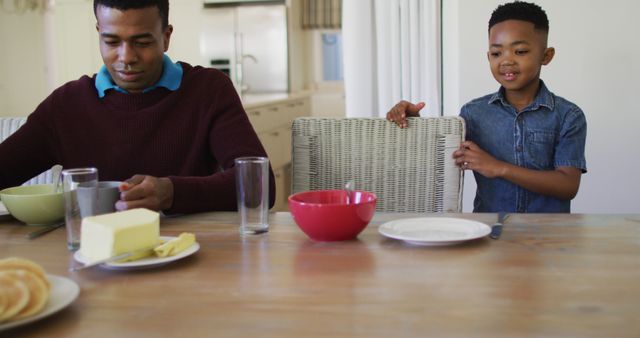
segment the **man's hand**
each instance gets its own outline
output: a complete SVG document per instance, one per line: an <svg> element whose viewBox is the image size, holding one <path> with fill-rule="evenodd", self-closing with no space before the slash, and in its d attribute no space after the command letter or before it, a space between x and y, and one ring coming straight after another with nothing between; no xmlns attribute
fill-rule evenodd
<svg viewBox="0 0 640 338"><path fill-rule="evenodd" d="M419 111L425 107L425 103L421 102L414 104L404 100L397 103L386 115L386 119L397 124L401 128L405 128L408 126L406 117L420 117Z"/></svg>
<svg viewBox="0 0 640 338"><path fill-rule="evenodd" d="M173 203L173 185L170 179L166 178L157 178L152 176L142 175L135 175L122 183L119 188L121 193L120 199L116 204L116 210L121 211L137 208L146 208L157 211L169 209Z"/></svg>

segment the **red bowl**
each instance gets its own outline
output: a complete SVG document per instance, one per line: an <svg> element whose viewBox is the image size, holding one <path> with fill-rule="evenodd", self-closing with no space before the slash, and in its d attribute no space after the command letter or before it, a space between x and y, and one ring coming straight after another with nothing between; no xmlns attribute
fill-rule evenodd
<svg viewBox="0 0 640 338"><path fill-rule="evenodd" d="M320 190L295 193L288 198L289 208L294 219L303 232L315 241L337 241L354 239L366 226L374 215L377 197L374 193L363 191L353 191L353 203L347 204L347 193L343 190Z"/></svg>

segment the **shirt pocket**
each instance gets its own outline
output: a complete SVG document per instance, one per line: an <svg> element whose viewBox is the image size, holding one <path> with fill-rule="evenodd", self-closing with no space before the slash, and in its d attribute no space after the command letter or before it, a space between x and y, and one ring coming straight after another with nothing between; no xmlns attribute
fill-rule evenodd
<svg viewBox="0 0 640 338"><path fill-rule="evenodd" d="M544 170L553 169L553 166L555 154L555 149L557 137L557 132L553 130L535 129L531 129L528 134L529 138L528 156L527 156L532 168Z"/></svg>

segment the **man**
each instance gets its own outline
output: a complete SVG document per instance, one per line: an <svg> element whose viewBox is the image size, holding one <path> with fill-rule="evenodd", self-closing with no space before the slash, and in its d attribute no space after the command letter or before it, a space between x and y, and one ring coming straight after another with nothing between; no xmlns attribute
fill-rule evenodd
<svg viewBox="0 0 640 338"><path fill-rule="evenodd" d="M221 72L180 62L175 64L164 54L168 49L173 27L168 24L168 0L127 1L123 0L94 0L94 10L104 66L92 77L84 76L57 89L30 115L25 125L0 145L0 188L18 185L59 162L66 168L93 166L98 168L100 180L125 180L121 187L121 200L115 204L118 211L141 207L173 213L183 213L236 209L234 159L243 156L267 156L250 123L230 80ZM274 204L275 188L273 173L270 168L270 204Z"/></svg>

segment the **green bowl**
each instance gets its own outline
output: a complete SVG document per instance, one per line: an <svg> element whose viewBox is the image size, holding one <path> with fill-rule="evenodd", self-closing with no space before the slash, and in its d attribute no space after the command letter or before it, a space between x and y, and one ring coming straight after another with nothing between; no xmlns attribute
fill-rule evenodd
<svg viewBox="0 0 640 338"><path fill-rule="evenodd" d="M49 224L61 221L64 217L64 204L62 192L53 193L54 188L52 184L38 184L40 185L19 186L5 189L0 191L0 198L10 214L17 219L29 225L38 225Z"/></svg>

